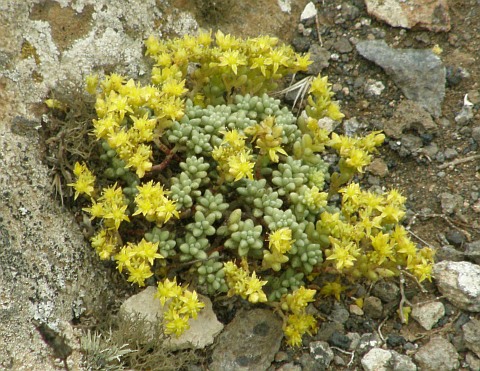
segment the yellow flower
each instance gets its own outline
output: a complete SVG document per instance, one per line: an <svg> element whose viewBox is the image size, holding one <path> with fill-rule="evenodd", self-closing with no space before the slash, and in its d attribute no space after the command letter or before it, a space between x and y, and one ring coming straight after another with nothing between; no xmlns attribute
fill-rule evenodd
<svg viewBox="0 0 480 371"><path fill-rule="evenodd" d="M244 151L239 154L235 156L229 158L228 164L229 166L229 173L234 177L236 182L237 181L243 178L247 177L253 181L253 169L255 165L254 163L250 161L251 155L247 152Z"/></svg>
<svg viewBox="0 0 480 371"><path fill-rule="evenodd" d="M145 286L145 280L154 275L151 271L150 266L144 262L142 262L142 263L136 266L133 265L127 266L127 268L129 272L128 282L136 283L141 287Z"/></svg>
<svg viewBox="0 0 480 371"><path fill-rule="evenodd" d="M182 303L182 306L179 311L180 314L185 314L193 318L197 318L198 313L205 305L203 302L199 301L196 291L192 292L186 289L182 296L179 297L179 299Z"/></svg>
<svg viewBox="0 0 480 371"><path fill-rule="evenodd" d="M77 182L67 184L75 189L75 193L74 200L81 194L87 194L90 198L95 190L93 186L95 181L95 177L90 171L85 164L81 164L77 161L74 166L74 171L73 169L74 174L77 178Z"/></svg>
<svg viewBox="0 0 480 371"><path fill-rule="evenodd" d="M170 309L165 313L164 317L165 321L165 334L179 336L188 329L190 328L189 321L188 323L189 317L186 315L181 315L176 311L172 308L168 308Z"/></svg>
<svg viewBox="0 0 480 371"><path fill-rule="evenodd" d="M155 295L160 301L163 306L168 299L180 297L182 294L182 289L177 283L175 278L171 282L167 277L162 284L162 282L158 282L157 292Z"/></svg>
<svg viewBox="0 0 480 371"><path fill-rule="evenodd" d="M335 264L337 269L341 271L345 268L349 268L353 266L355 261L358 259L352 254L352 250L354 250L354 243L350 242L345 245L341 244L334 238L330 237L330 241L332 242L333 246L332 252L325 260L335 260Z"/></svg>
<svg viewBox="0 0 480 371"><path fill-rule="evenodd" d="M270 234L268 240L269 238L269 247L272 252L276 252L282 254L283 254L289 251L294 240L292 240L292 231L289 227L285 227L277 230Z"/></svg>
<svg viewBox="0 0 480 371"><path fill-rule="evenodd" d="M237 50L232 51L230 50L231 51L226 51L221 54L219 58L220 62L218 65L221 66L227 66L231 68L235 75L237 74L237 70L238 66L242 65L246 65L246 57L243 55Z"/></svg>

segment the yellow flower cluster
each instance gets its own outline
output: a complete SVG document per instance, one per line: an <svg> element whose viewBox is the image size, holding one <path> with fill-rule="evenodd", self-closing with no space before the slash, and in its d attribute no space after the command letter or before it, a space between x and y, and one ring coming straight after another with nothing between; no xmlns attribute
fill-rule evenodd
<svg viewBox="0 0 480 371"><path fill-rule="evenodd" d="M108 144L126 164L126 167L135 169L137 176L141 179L152 167L152 150L149 143L174 121L183 117L184 102L180 97L187 91L184 87L185 81L179 81L177 74L173 73L164 76L161 86L142 86L117 74L112 74L106 77L100 84L102 93L98 95L95 106L98 117L93 123L95 137L105 140ZM87 90L95 93L99 78L90 75L87 79ZM152 111L155 116L150 116Z"/></svg>
<svg viewBox="0 0 480 371"><path fill-rule="evenodd" d="M264 255L262 263L262 269L271 269L278 272L281 268L281 264L285 263L290 259L284 254L290 251L292 243L295 241L292 238L292 230L286 227L277 230L270 234L269 239L269 247L270 251L264 250Z"/></svg>
<svg viewBox="0 0 480 371"><path fill-rule="evenodd" d="M295 54L291 47L279 44L279 40L273 37L265 36L254 38L242 39L217 31L213 38L210 32L201 32L196 37L188 35L172 40L159 40L151 35L146 42L146 54L151 56L156 62L156 66L152 72L152 82L163 81L163 74L168 71L173 74L179 73L180 78L188 76L192 81L194 88L191 93L191 98L197 103L211 104L223 99L223 93L229 97L234 92L247 93L259 95L277 86L272 82L288 74L306 70L311 62L308 55ZM192 70L191 65L197 66Z"/></svg>
<svg viewBox="0 0 480 371"><path fill-rule="evenodd" d="M252 303L267 302L266 294L263 292L262 288L268 281L262 281L257 278L255 270L250 277L246 260L242 260L242 265L246 268L238 267L235 263L231 261L224 263L224 270L227 284L229 287L228 296L238 295Z"/></svg>
<svg viewBox="0 0 480 371"><path fill-rule="evenodd" d="M217 161L219 170L224 179L228 181L237 181L246 177L253 180L253 169L256 164L252 161L252 155L245 145L245 136L242 135L235 129L231 131L222 131L224 138L220 146L215 148L212 152L212 156L215 161Z"/></svg>
<svg viewBox="0 0 480 371"><path fill-rule="evenodd" d="M349 171L346 169L342 169L342 165L361 173L362 173L364 167L370 164L371 160L371 154L375 149L376 147L381 145L386 137L379 131L375 131L364 137L354 138L334 133L332 133L331 138L328 142L327 145L337 150L344 161L340 161L339 165L342 171Z"/></svg>
<svg viewBox="0 0 480 371"><path fill-rule="evenodd" d="M283 311L290 313L287 318L286 322L284 325L284 332L287 338L287 343L291 346L300 346L302 342L302 336L306 333L313 335L317 330L317 323L314 317L306 313L306 308L309 303L314 301L316 290L307 289L302 286L293 292L282 297L281 302L281 307Z"/></svg>
<svg viewBox="0 0 480 371"><path fill-rule="evenodd" d="M153 183L153 181L149 181L149 182L137 187L138 193L135 198L135 202L137 206L137 210L132 214L135 215L142 214L148 221L157 223L158 227L167 222L173 217L179 218L180 216L174 201L166 197L169 192L164 190L160 183Z"/></svg>
<svg viewBox="0 0 480 371"><path fill-rule="evenodd" d="M307 105L305 109L309 117L317 119L320 119L324 117L328 117L336 121L340 120L345 116L340 111L339 105L331 100L334 94L331 90L331 85L328 81L328 77L322 77L319 75L311 81L311 83L307 100Z"/></svg>
<svg viewBox="0 0 480 371"><path fill-rule="evenodd" d="M118 253L114 257L117 264L117 269L121 272L126 268L128 271L128 281L139 285L140 286L145 286L145 280L153 276L151 269L154 263L155 259L163 259L164 257L158 253L158 243L147 242L144 238L138 244L130 243L122 247Z"/></svg>
<svg viewBox="0 0 480 371"><path fill-rule="evenodd" d="M283 131L281 127L275 125L275 117L269 116L258 124L246 128L244 133L253 137L252 142L256 141L256 147L260 149L260 155L268 155L271 161L277 163L279 159L277 152L284 155L287 155L286 151L281 147L282 141L282 133Z"/></svg>
<svg viewBox="0 0 480 371"><path fill-rule="evenodd" d="M431 249L417 250L416 246L410 239L405 228L398 224L405 215L404 204L406 198L394 189L381 196L370 192L362 191L357 183L352 183L338 191L342 194L342 213L333 213L323 212L317 224L317 231L329 238L329 248L325 250L326 260L332 262L338 271L356 278L363 276L373 281L381 277L390 277L398 274L398 266L404 266L410 271L421 281L431 278L433 262L433 253Z"/></svg>
<svg viewBox="0 0 480 371"><path fill-rule="evenodd" d="M75 194L74 199L76 200L80 194L85 194L91 198L94 190L95 177L87 167L85 164L81 164L76 162L74 166L74 170L73 171L76 178L76 182L67 184L75 189Z"/></svg>
<svg viewBox="0 0 480 371"><path fill-rule="evenodd" d="M167 303L167 308L164 315L165 334L170 335L180 336L182 333L190 328L189 321L190 317L196 319L200 310L206 305L200 301L196 292L188 290L188 286L184 286L178 285L175 277L171 282L167 277L163 282L159 282L158 284L156 296L164 307Z"/></svg>

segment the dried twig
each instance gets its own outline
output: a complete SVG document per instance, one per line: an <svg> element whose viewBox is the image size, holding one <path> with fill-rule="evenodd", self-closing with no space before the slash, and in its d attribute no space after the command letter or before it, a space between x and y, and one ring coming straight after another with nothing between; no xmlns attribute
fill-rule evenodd
<svg viewBox="0 0 480 371"><path fill-rule="evenodd" d="M409 306L413 306L412 305L406 297L404 291L405 279L403 275L403 271L401 269L400 272L400 286L399 284L401 299L399 305L399 313L400 319L402 324L406 323L406 320L403 312L403 308L405 303L409 305Z"/></svg>
<svg viewBox="0 0 480 371"><path fill-rule="evenodd" d="M460 164L475 160L476 159L480 159L480 154L475 155L469 156L463 158L457 159L447 163L442 164L437 167L440 169L444 169L449 167L452 166L452 167L458 164Z"/></svg>
<svg viewBox="0 0 480 371"><path fill-rule="evenodd" d="M355 352L351 351L353 352L346 351L340 348L333 346L332 345L331 349L336 350L344 354L350 355L351 357L349 363L348 362L347 367L350 367L353 363L355 355Z"/></svg>

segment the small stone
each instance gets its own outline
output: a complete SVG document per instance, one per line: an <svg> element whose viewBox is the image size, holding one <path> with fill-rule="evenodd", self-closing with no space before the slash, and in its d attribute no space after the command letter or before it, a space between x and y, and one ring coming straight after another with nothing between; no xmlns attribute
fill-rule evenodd
<svg viewBox="0 0 480 371"><path fill-rule="evenodd" d="M369 80L368 80L366 85L364 89L365 95L368 97L377 97L381 95L385 88L385 86L381 81Z"/></svg>
<svg viewBox="0 0 480 371"><path fill-rule="evenodd" d="M383 178L388 175L389 170L387 165L383 159L379 158L375 158L367 168L368 171L373 175Z"/></svg>
<svg viewBox="0 0 480 371"><path fill-rule="evenodd" d="M470 370L480 370L480 358L475 356L473 353L468 352L465 357L465 360L466 362L470 368Z"/></svg>
<svg viewBox="0 0 480 371"><path fill-rule="evenodd" d="M480 357L480 320L473 318L471 320L462 326L463 333L464 335L464 339L466 347L477 355L477 357Z"/></svg>
<svg viewBox="0 0 480 371"><path fill-rule="evenodd" d="M469 105L464 105L460 111L455 117L455 122L460 125L466 125L472 120L474 116L473 111L473 106Z"/></svg>
<svg viewBox="0 0 480 371"><path fill-rule="evenodd" d="M292 361L281 366L281 367L275 370L280 371L303 371L302 368L302 366L294 364Z"/></svg>
<svg viewBox="0 0 480 371"><path fill-rule="evenodd" d="M462 196L445 192L439 195L440 200L443 213L447 215L449 215L455 213L459 207L463 204L463 200Z"/></svg>
<svg viewBox="0 0 480 371"><path fill-rule="evenodd" d="M351 341L349 337L339 332L334 332L331 336L328 342L329 342L330 345L343 349L348 349L350 345Z"/></svg>
<svg viewBox="0 0 480 371"><path fill-rule="evenodd" d="M469 243L465 244L465 255L467 259L477 264L480 264L480 240L476 240Z"/></svg>
<svg viewBox="0 0 480 371"><path fill-rule="evenodd" d="M322 341L315 341L310 343L310 353L318 363L322 365L323 367L328 368L334 357L334 353L327 343Z"/></svg>
<svg viewBox="0 0 480 371"><path fill-rule="evenodd" d="M388 120L385 124L384 131L387 136L395 138L400 138L403 133L408 130L414 130L420 134L435 134L438 129L430 114L418 104L415 102L407 100L408 101L402 101L398 106L391 119Z"/></svg>
<svg viewBox="0 0 480 371"><path fill-rule="evenodd" d="M346 136L353 137L358 131L358 130L366 128L368 126L363 122L359 122L357 118L353 117L347 120L344 120L343 125L344 131Z"/></svg>
<svg viewBox="0 0 480 371"><path fill-rule="evenodd" d="M336 302L334 308L330 316L330 318L335 322L343 324L344 323L348 320L349 316L349 314L348 310L344 308L344 307L337 303Z"/></svg>
<svg viewBox="0 0 480 371"><path fill-rule="evenodd" d="M311 43L311 42L309 38L304 36L296 36L298 37L293 38L292 43L293 46L296 51L299 52L303 53L308 51L310 47Z"/></svg>
<svg viewBox="0 0 480 371"><path fill-rule="evenodd" d="M392 358L392 355L390 351L379 348L372 348L368 353L364 355L361 361L362 366L365 371L386 371L389 369L388 366Z"/></svg>
<svg viewBox="0 0 480 371"><path fill-rule="evenodd" d="M269 367L280 347L283 336L282 325L282 321L271 311L264 309L254 309L252 310L239 312L231 322L226 326L224 331L219 335L217 344L213 351L212 358L212 362L209 367L211 371L236 370L264 370Z"/></svg>
<svg viewBox="0 0 480 371"><path fill-rule="evenodd" d="M395 334L389 334L386 341L388 346L394 348L402 346L406 343L406 339L403 336Z"/></svg>
<svg viewBox="0 0 480 371"><path fill-rule="evenodd" d="M378 319L382 317L383 313L383 307L382 303L380 299L374 296L370 296L366 298L365 297L363 309L365 314L370 317L374 319Z"/></svg>
<svg viewBox="0 0 480 371"><path fill-rule="evenodd" d="M459 355L453 345L446 339L442 337L433 337L428 343L421 347L415 355L414 358L421 370L430 371L443 370L441 371L458 370L460 366Z"/></svg>
<svg viewBox="0 0 480 371"><path fill-rule="evenodd" d="M445 236L448 242L455 246L459 246L463 245L466 241L466 239L465 235L461 232L455 229L451 229L446 232Z"/></svg>
<svg viewBox="0 0 480 371"><path fill-rule="evenodd" d="M447 148L444 152L445 158L447 160L451 160L457 157L458 157L458 153L455 149L451 148Z"/></svg>
<svg viewBox="0 0 480 371"><path fill-rule="evenodd" d="M434 301L420 305L413 305L411 315L423 328L427 330L431 330L441 317L442 318L445 314L445 309L443 303L438 301Z"/></svg>
<svg viewBox="0 0 480 371"><path fill-rule="evenodd" d="M359 333L355 332L350 332L345 335L350 339L350 345L348 349L350 351L354 351L359 345L361 337Z"/></svg>
<svg viewBox="0 0 480 371"><path fill-rule="evenodd" d="M362 355L364 354L373 348L379 347L382 342L382 341L379 336L375 333L365 333L361 335L361 338L357 349L359 354Z"/></svg>
<svg viewBox="0 0 480 371"><path fill-rule="evenodd" d="M173 350L186 349L202 349L208 345L212 344L216 335L223 329L223 325L218 321L215 314L212 309L212 304L209 298L198 294L199 299L206 305L199 313L197 319L189 319L190 328L177 338L173 336L168 343L168 347ZM159 300L155 298L156 288L151 285L141 292L131 297L124 302L120 308L119 312L121 320L127 321L136 320L141 320L151 325L146 327L151 329L150 333L145 334L147 340L156 336L156 323L163 318L164 309Z"/></svg>
<svg viewBox="0 0 480 371"><path fill-rule="evenodd" d="M372 293L375 296L381 299L383 303L389 303L394 301L398 299L400 291L399 287L395 283L388 281L383 281L383 280L376 283L373 288Z"/></svg>
<svg viewBox="0 0 480 371"><path fill-rule="evenodd" d="M365 315L364 314L363 310L357 305L353 304L352 303L349 307L350 313L354 315L361 316Z"/></svg>
<svg viewBox="0 0 480 371"><path fill-rule="evenodd" d="M393 365L393 371L417 371L417 367L410 357L401 354L395 351L391 350L390 351L393 357L392 367Z"/></svg>
<svg viewBox="0 0 480 371"><path fill-rule="evenodd" d="M317 14L317 10L314 3L313 2L309 2L305 7L301 14L300 19L301 21L305 21L316 16Z"/></svg>
<svg viewBox="0 0 480 371"><path fill-rule="evenodd" d="M322 72L323 69L329 67L330 53L328 50L315 43L310 46L309 50L308 50L310 54L310 58L313 63L308 66L308 74L317 75Z"/></svg>
<svg viewBox="0 0 480 371"><path fill-rule="evenodd" d="M461 309L473 312L480 312L480 266L469 262L462 262L445 261L434 264L434 275L437 287L442 294L453 304L457 306Z"/></svg>
<svg viewBox="0 0 480 371"><path fill-rule="evenodd" d="M346 37L340 37L333 45L333 47L337 52L342 54L346 53L350 53L353 49L352 45Z"/></svg>
<svg viewBox="0 0 480 371"><path fill-rule="evenodd" d="M283 351L280 351L275 354L275 359L274 357L275 362L284 362L288 360L289 358L288 353L287 353Z"/></svg>
<svg viewBox="0 0 480 371"><path fill-rule="evenodd" d="M437 249L435 255L435 260L436 262L445 261L463 261L465 258L465 254L460 251L457 250L450 245L443 245L438 248Z"/></svg>
<svg viewBox="0 0 480 371"><path fill-rule="evenodd" d="M471 135L474 140L479 144L480 144L480 126L476 126L472 128L472 132Z"/></svg>

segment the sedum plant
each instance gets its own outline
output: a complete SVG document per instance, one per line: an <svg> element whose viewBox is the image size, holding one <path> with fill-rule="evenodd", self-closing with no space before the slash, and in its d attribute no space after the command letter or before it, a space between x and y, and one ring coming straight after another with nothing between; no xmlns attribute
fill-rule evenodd
<svg viewBox="0 0 480 371"><path fill-rule="evenodd" d="M98 118L94 120L92 132L100 144L103 173L95 176L86 164L75 164L75 199L82 194L89 204L83 208L97 224L98 231L90 240L101 260L115 260L117 268L131 283L139 285L157 284L159 301L169 307L164 320L167 334L180 335L203 306L194 290L188 290L189 283L202 293L236 295L253 303L267 303L282 313L288 345L300 346L303 334L316 332L316 319L306 312L307 305L315 300L316 290L307 287L321 273L337 274L338 280L325 285L321 292L340 296L342 282L365 279L371 281L398 275L404 268L420 280L431 279L432 250L417 248L400 223L405 213L404 197L396 190L378 194L362 190L354 180L356 172L361 174L384 137L379 131L355 139L327 131L318 122L324 117L339 121L343 118L326 77L312 78L304 113L297 118L278 100L268 95L283 77L307 69L310 56L297 54L274 38L266 36L244 40L218 32L213 36L207 33L168 40L146 39L146 54L154 60L150 85L144 85L116 74L107 75L101 82L96 76L87 77L87 90L96 96L95 106ZM340 156L336 172L331 173L323 155L334 151Z"/></svg>

